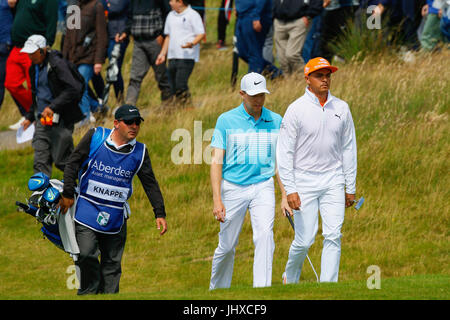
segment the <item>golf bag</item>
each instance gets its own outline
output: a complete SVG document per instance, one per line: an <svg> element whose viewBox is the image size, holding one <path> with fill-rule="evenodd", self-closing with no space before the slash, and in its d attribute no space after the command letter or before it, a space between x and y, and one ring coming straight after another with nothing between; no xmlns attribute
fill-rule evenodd
<svg viewBox="0 0 450 320"><path fill-rule="evenodd" d="M26 204L16 201L16 205L19 211L22 211L34 217L38 222L42 224L41 231L44 237L52 243L58 248L69 253L76 262L79 251L75 238L74 226L70 210L64 215L60 215L60 211L57 206L61 197L61 193L63 189L63 182L56 179L51 179L45 174L40 172L33 175L28 182L28 188L32 193Z"/></svg>

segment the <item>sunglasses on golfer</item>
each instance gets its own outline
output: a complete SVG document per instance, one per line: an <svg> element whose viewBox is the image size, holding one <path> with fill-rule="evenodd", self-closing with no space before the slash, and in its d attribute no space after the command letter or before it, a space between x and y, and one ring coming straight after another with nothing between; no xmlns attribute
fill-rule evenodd
<svg viewBox="0 0 450 320"><path fill-rule="evenodd" d="M123 119L119 120L122 121L127 125L132 125L134 122L138 127L141 123L141 119L139 118L135 118L133 119L129 119L125 120Z"/></svg>

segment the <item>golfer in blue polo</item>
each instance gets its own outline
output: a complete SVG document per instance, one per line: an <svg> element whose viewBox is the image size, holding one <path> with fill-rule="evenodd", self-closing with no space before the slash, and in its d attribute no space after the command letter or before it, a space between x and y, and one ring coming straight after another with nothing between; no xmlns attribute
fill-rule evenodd
<svg viewBox="0 0 450 320"><path fill-rule="evenodd" d="M274 186L276 143L282 118L279 114L275 113L264 107L265 95L270 93L266 87L266 79L258 73L249 73L242 78L240 94L243 102L237 107L220 115L217 121L211 144L213 151L211 167L211 179L214 205L213 214L220 223L219 243L213 257L210 290L218 288L229 288L232 280L235 250L247 210L250 214L255 248L253 274L253 287L270 287L272 279L272 265L274 249L273 228L275 213L275 201ZM284 189L282 189L283 199L282 204L290 210L285 199Z"/></svg>

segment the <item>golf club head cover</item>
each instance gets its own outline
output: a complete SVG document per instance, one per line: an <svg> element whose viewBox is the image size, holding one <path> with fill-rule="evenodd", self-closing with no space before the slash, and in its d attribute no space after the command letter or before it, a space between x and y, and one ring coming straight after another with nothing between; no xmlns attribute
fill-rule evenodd
<svg viewBox="0 0 450 320"><path fill-rule="evenodd" d="M43 190L47 188L49 184L49 178L45 173L41 172L37 173L32 176L31 177L28 182L28 187L30 191L39 191Z"/></svg>

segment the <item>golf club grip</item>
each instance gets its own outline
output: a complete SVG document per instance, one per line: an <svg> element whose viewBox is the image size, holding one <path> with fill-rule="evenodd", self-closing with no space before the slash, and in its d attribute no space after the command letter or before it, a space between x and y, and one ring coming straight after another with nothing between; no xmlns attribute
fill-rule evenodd
<svg viewBox="0 0 450 320"><path fill-rule="evenodd" d="M239 65L239 57L237 53L233 52L232 67L231 81L231 85L233 88L236 84L237 80L237 76Z"/></svg>
<svg viewBox="0 0 450 320"><path fill-rule="evenodd" d="M285 214L294 231L295 231L295 226L293 221L292 218L287 210L285 210Z"/></svg>
<svg viewBox="0 0 450 320"><path fill-rule="evenodd" d="M23 209L24 209L24 210L29 208L27 204L22 203L18 201L15 202L16 206L17 206Z"/></svg>
<svg viewBox="0 0 450 320"><path fill-rule="evenodd" d="M15 203L17 207L21 208L24 212L34 217L36 215L32 212L30 212L30 206L24 203L22 203L18 201L15 202L17 203Z"/></svg>

